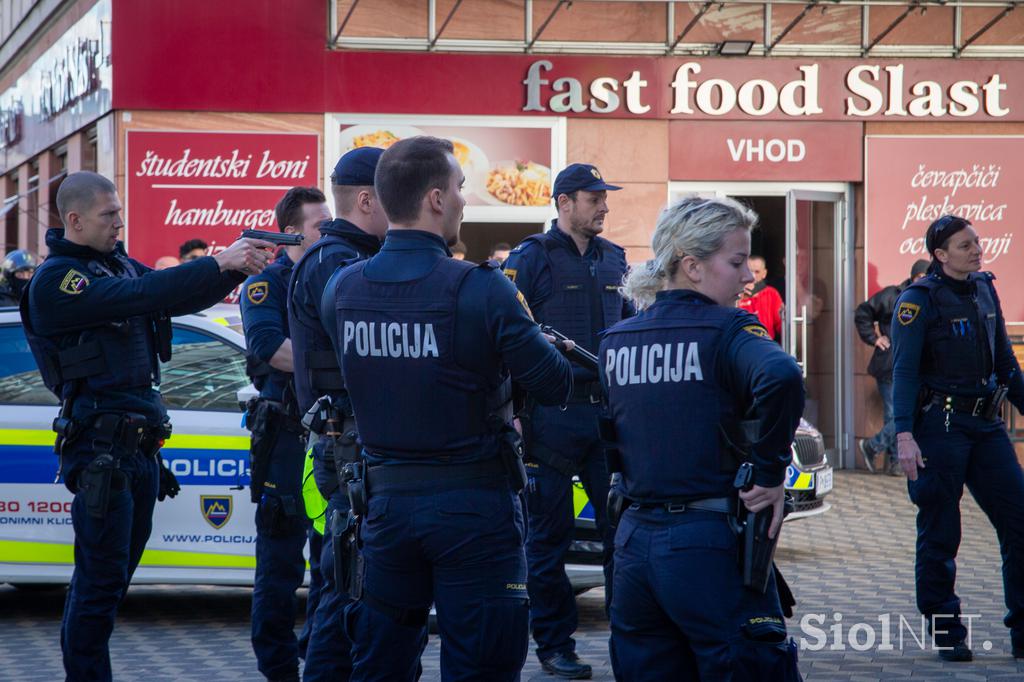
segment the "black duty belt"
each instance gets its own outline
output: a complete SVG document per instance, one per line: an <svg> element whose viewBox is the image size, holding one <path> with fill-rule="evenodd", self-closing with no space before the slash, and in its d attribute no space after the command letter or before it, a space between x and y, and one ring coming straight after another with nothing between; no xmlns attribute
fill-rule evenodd
<svg viewBox="0 0 1024 682"><path fill-rule="evenodd" d="M484 486L507 484L508 476L504 465L498 456L486 460L466 463L380 465L370 467L367 472L367 485L370 495L376 494L400 492L433 492L466 487L470 484Z"/></svg>
<svg viewBox="0 0 1024 682"><path fill-rule="evenodd" d="M736 511L736 503L734 498L721 497L719 498L707 498L695 500L683 501L653 502L634 502L629 508L646 509L664 509L671 513L679 513L694 510L714 512L733 515Z"/></svg>
<svg viewBox="0 0 1024 682"><path fill-rule="evenodd" d="M990 406L994 393L985 396L977 397L972 397L949 395L936 392L932 392L929 402L943 410L966 414L973 416L982 416Z"/></svg>
<svg viewBox="0 0 1024 682"><path fill-rule="evenodd" d="M582 403L599 404L602 400L602 389L599 381L589 381L574 385L568 401L572 403Z"/></svg>

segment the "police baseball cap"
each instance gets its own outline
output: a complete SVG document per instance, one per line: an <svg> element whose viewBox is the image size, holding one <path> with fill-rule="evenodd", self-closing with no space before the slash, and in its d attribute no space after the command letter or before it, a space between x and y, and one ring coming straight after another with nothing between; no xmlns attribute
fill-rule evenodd
<svg viewBox="0 0 1024 682"><path fill-rule="evenodd" d="M552 195L555 199L562 194L569 194L576 191L582 190L586 191L619 190L621 187L606 183L597 168L589 164L575 163L569 165L558 174L554 183Z"/></svg>
<svg viewBox="0 0 1024 682"><path fill-rule="evenodd" d="M337 163L331 175L331 184L341 186L373 186L376 167L379 160L385 150L373 147L361 147L352 150L343 155Z"/></svg>

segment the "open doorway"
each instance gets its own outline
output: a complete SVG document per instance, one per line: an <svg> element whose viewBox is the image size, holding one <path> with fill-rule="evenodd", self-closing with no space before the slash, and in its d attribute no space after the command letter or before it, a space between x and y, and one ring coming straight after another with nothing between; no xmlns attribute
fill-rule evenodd
<svg viewBox="0 0 1024 682"><path fill-rule="evenodd" d="M767 271L766 283L776 289L784 302L786 294L785 278L786 274L785 254L786 250L786 201L784 196L753 196L731 195L729 196L752 209L759 217L758 224L751 234L751 254L764 258Z"/></svg>
<svg viewBox="0 0 1024 682"><path fill-rule="evenodd" d="M847 185L839 183L758 182L681 182L670 185L669 201L688 195L730 197L749 207L759 215L759 222L751 237L751 253L764 257L767 274L765 281L777 290L783 302L781 344L797 361L805 377L806 397L804 416L822 432L830 458L841 466L853 463L848 432L853 419L851 395L847 388L852 385L851 321L852 317L852 253L845 253L851 243Z"/></svg>
<svg viewBox="0 0 1024 682"><path fill-rule="evenodd" d="M460 231L460 240L465 244L467 251L465 260L477 263L482 262L488 258L496 245L505 244L514 249L525 237L544 231L544 223L528 223L527 224L463 222Z"/></svg>

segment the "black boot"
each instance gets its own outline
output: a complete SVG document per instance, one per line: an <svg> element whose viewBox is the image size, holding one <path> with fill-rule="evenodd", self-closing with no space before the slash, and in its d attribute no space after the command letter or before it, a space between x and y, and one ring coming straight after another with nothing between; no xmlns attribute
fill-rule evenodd
<svg viewBox="0 0 1024 682"><path fill-rule="evenodd" d="M557 677L565 679L590 679L592 675L592 669L590 665L584 664L574 652L560 653L540 662L544 671Z"/></svg>
<svg viewBox="0 0 1024 682"><path fill-rule="evenodd" d="M942 660L952 662L968 662L973 660L973 654L964 641L962 641L949 648L944 648L939 651L939 655Z"/></svg>

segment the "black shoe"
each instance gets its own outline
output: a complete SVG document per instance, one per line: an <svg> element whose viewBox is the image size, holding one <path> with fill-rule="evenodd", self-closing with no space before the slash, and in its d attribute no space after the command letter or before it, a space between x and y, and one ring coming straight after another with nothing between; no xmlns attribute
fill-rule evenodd
<svg viewBox="0 0 1024 682"><path fill-rule="evenodd" d="M871 473L876 473L874 462L875 452L870 447L867 440L861 440L858 445L860 451L863 457L867 470Z"/></svg>
<svg viewBox="0 0 1024 682"><path fill-rule="evenodd" d="M973 655L971 651L964 642L960 642L949 648L945 648L939 651L939 656L942 660L952 662L968 662L973 660Z"/></svg>
<svg viewBox="0 0 1024 682"><path fill-rule="evenodd" d="M592 675L592 669L590 665L582 663L577 655L573 651L568 653L559 653L541 662L544 671L557 677L565 679L590 679Z"/></svg>

